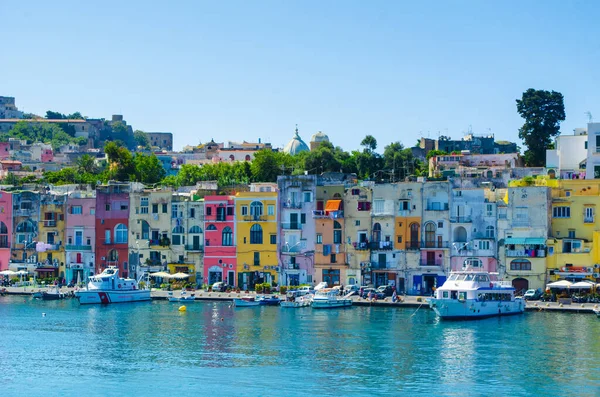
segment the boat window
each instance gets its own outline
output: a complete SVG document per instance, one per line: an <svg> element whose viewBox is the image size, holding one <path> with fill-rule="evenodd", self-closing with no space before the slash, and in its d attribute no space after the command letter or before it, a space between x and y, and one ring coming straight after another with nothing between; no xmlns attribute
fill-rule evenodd
<svg viewBox="0 0 600 397"><path fill-rule="evenodd" d="M457 280L458 278L458 274L452 274L449 279L451 281Z"/></svg>
<svg viewBox="0 0 600 397"><path fill-rule="evenodd" d="M452 299L456 300L458 297L458 292L456 291L451 291L451 299Z"/></svg>
<svg viewBox="0 0 600 397"><path fill-rule="evenodd" d="M467 274L464 280L465 281L472 281L474 277L472 274Z"/></svg>
<svg viewBox="0 0 600 397"><path fill-rule="evenodd" d="M449 295L448 291L443 291L443 298L447 299L449 296Z"/></svg>
<svg viewBox="0 0 600 397"><path fill-rule="evenodd" d="M467 292L459 292L459 295L458 300L462 301L466 300L467 296Z"/></svg>

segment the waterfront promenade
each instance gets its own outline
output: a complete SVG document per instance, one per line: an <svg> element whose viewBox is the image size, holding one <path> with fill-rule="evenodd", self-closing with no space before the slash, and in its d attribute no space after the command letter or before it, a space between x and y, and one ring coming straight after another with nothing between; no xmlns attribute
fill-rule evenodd
<svg viewBox="0 0 600 397"><path fill-rule="evenodd" d="M555 302L530 301L526 301L526 310L533 312L542 312L546 311L580 313L594 314L593 309L600 305L592 303L578 304L580 303L565 304L561 305ZM427 296L406 296L400 296L401 301L394 303L389 297L383 300L371 301L355 296L351 297L355 306L391 307L420 308L430 310L426 302ZM255 291L247 294L243 292L238 293L234 292L229 293L225 292L209 292L201 290L194 291L196 301L231 301L235 298L247 295L256 295ZM7 295L16 295L31 296L34 292L47 290L49 288L17 287L5 287ZM153 300L166 300L168 297L168 291L156 289L152 289L151 294ZM60 291L70 296L76 289L63 287ZM180 296L180 291L173 291L175 297Z"/></svg>

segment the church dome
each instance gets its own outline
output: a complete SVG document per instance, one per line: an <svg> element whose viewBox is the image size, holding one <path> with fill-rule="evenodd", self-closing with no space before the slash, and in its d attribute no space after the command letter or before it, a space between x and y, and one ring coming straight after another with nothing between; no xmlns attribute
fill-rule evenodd
<svg viewBox="0 0 600 397"><path fill-rule="evenodd" d="M317 133L312 136L311 141L312 142L329 142L329 139L327 135L320 131L317 132Z"/></svg>
<svg viewBox="0 0 600 397"><path fill-rule="evenodd" d="M292 139L284 148L283 151L291 155L294 155L304 151L309 151L309 147L300 137L298 133L298 129L296 128L294 137Z"/></svg>

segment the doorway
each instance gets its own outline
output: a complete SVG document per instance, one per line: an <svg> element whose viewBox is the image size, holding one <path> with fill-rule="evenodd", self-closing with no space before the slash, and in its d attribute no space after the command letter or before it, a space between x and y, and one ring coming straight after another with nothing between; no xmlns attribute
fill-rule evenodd
<svg viewBox="0 0 600 397"><path fill-rule="evenodd" d="M423 283L422 290L425 295L431 295L433 292L433 288L437 286L436 283L436 275L431 275L427 274L429 275L423 275Z"/></svg>
<svg viewBox="0 0 600 397"><path fill-rule="evenodd" d="M229 271L228 272L228 280L227 284L231 286L235 286L235 272L231 270Z"/></svg>

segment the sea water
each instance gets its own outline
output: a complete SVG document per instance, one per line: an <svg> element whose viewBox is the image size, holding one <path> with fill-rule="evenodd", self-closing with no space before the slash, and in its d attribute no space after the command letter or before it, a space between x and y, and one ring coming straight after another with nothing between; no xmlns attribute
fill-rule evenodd
<svg viewBox="0 0 600 397"><path fill-rule="evenodd" d="M445 396L550 396L559 395L600 396L600 320L595 315L536 312L516 316L464 322L442 322L428 309L358 307L331 310L287 309L276 307L235 308L228 302L191 302L184 313L178 310L181 304L158 301L127 304L80 306L76 300L42 301L13 296L0 298L0 396L193 396L198 395L217 396L366 396L370 395Z"/></svg>

